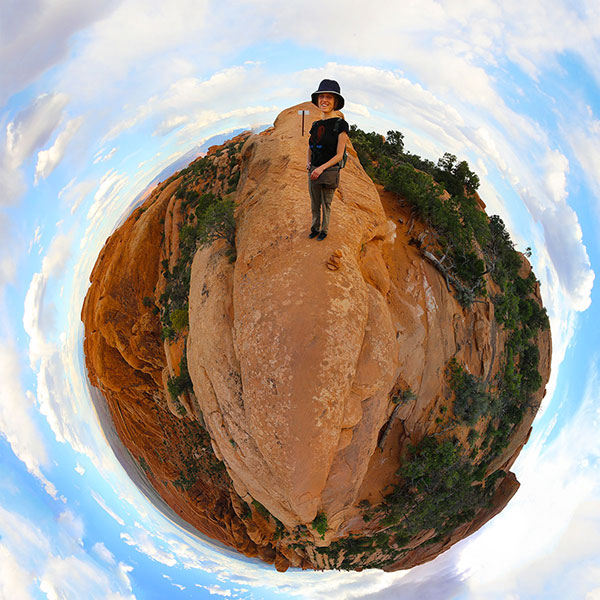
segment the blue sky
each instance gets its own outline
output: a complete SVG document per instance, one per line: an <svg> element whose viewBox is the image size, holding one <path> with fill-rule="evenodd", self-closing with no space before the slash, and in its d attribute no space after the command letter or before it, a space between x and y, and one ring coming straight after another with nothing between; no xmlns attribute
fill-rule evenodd
<svg viewBox="0 0 600 600"><path fill-rule="evenodd" d="M108 0L100 4L75 0L26 0L1 3L0 23L0 599L302 598L435 599L600 599L600 347L600 305L595 278L600 262L600 9L597 2L449 0L400 3L343 1L313 2L174 0ZM522 487L506 510L476 534L427 565L402 573L280 573L256 562L237 558L185 533L153 507L128 478L112 454L92 408L82 360L80 310L92 265L103 243L135 197L165 167L215 134L270 124L281 110L307 99L323 77L338 79L346 100L346 120L370 131L402 130L408 150L436 161L447 150L468 161L482 180L480 192L490 212L502 215L521 251L529 247L551 321L554 347L552 377L530 441L514 466Z"/></svg>

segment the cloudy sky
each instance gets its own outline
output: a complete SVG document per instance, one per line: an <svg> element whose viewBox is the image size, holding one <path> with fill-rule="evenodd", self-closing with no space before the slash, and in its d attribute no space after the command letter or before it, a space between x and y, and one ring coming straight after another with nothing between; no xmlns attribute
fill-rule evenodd
<svg viewBox="0 0 600 600"><path fill-rule="evenodd" d="M2 0L0 12L0 597L13 600L245 598L426 599L600 599L600 326L600 306L594 275L600 265L600 6L596 0L428 0L400 2L229 0L104 0ZM182 531L153 507L128 479L108 446L92 409L82 361L80 310L90 271L103 243L136 196L166 166L216 134L271 124L280 110L308 99L323 77L338 79L346 99L345 118L368 131L402 130L408 150L436 161L447 150L468 161L483 181L480 190L490 212L502 215L521 251L529 246L551 320L554 348L552 377L530 441L515 466L522 487L505 511L480 531L428 565L399 573L277 573L271 568L224 552Z"/></svg>

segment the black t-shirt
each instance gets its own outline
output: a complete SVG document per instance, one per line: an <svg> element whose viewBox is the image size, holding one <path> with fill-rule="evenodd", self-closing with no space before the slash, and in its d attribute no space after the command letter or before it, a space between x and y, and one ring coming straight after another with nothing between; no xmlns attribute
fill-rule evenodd
<svg viewBox="0 0 600 600"><path fill-rule="evenodd" d="M311 163L313 167L321 166L336 155L339 134L345 131L348 135L349 129L348 123L343 118L332 118L324 120L319 120L314 122L310 130L309 145L311 152ZM339 123L336 130L336 123Z"/></svg>

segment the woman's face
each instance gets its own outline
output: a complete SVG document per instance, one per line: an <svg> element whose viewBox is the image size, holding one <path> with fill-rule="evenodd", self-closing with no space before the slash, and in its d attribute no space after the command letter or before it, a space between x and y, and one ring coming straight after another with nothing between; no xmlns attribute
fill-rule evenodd
<svg viewBox="0 0 600 600"><path fill-rule="evenodd" d="M334 95L329 93L323 93L318 95L318 106L323 112L328 113L335 109L335 105L336 99Z"/></svg>

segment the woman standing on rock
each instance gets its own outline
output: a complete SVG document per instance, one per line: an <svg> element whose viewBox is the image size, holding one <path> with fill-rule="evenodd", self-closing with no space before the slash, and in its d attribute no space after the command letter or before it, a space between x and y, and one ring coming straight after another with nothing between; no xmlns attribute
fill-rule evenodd
<svg viewBox="0 0 600 600"><path fill-rule="evenodd" d="M343 158L349 130L348 123L342 118L335 117L334 112L341 109L345 102L340 92L340 85L335 80L323 79L319 85L318 90L311 95L311 100L321 111L323 115L322 119L314 122L310 130L309 144L307 159L307 169L309 173L309 189L311 200L312 222L309 238L317 237L320 242L327 236L329 224L331 204L335 190L339 183L340 171L340 162Z"/></svg>

